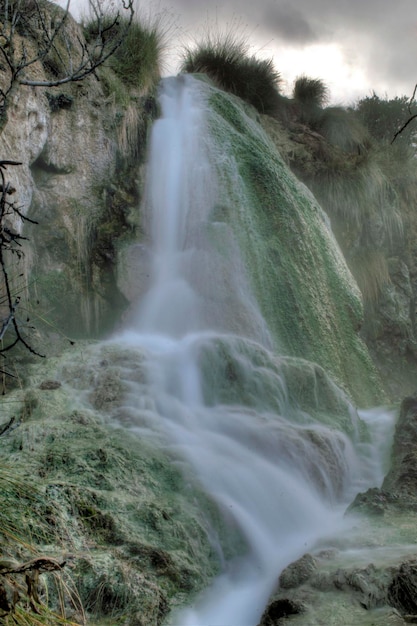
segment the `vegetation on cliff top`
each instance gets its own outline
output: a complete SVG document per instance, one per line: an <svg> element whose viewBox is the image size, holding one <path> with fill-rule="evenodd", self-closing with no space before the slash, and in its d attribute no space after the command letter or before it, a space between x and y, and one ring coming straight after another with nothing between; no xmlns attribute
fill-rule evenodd
<svg viewBox="0 0 417 626"><path fill-rule="evenodd" d="M205 40L197 45L186 48L181 71L189 73L203 73L208 75L218 87L237 96L255 107L260 113L271 114L275 113L280 102L279 89L281 79L280 74L275 70L272 60L261 60L249 54L249 46L246 40L238 37L229 32L224 35L208 35Z"/></svg>
<svg viewBox="0 0 417 626"><path fill-rule="evenodd" d="M366 300L373 303L377 300L382 288L389 280L387 259L393 247L401 241L403 226L407 221L411 204L417 200L417 182L414 144L415 126L409 123L393 143L396 133L410 116L410 101L406 98L382 99L375 94L364 98L349 108L327 106L330 91L321 79L302 75L296 79L291 99L279 94L280 76L271 61L263 61L250 54L248 42L229 31L224 34L209 34L199 42L184 50L182 72L205 72L217 86L241 98L283 125L279 131L289 140L284 147L282 137L279 147L295 172L312 190L331 218L335 233Z"/></svg>

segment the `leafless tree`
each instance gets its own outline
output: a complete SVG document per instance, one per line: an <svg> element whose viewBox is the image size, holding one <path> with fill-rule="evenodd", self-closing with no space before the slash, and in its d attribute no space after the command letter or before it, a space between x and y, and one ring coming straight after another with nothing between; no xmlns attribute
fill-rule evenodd
<svg viewBox="0 0 417 626"><path fill-rule="evenodd" d="M0 355L4 358L6 353L16 345L20 343L31 353L41 356L29 343L16 319L16 313L20 300L20 296L14 292L9 271L9 265L16 266L23 254L22 243L26 238L17 231L15 225L18 221L36 223L23 215L13 199L15 190L7 180L6 173L7 168L22 165L18 162L5 160L0 160L0 167L0 347ZM13 329L12 339L4 343L5 335L9 329ZM11 375L10 372L5 372L0 363L0 373Z"/></svg>
<svg viewBox="0 0 417 626"><path fill-rule="evenodd" d="M133 19L134 11L134 0L89 0L90 34L88 41L83 37L80 28L70 19L70 0L66 0L65 9L48 0L0 0L0 136L8 118L8 111L14 91L22 86L46 88L81 81L95 72L120 46ZM7 155L0 155L0 207L0 356L4 358L10 349L20 343L31 353L38 354L16 317L20 297L14 293L10 269L15 267L23 252L22 244L24 239L16 225L29 220L13 199L14 190L7 180L7 168L19 166L18 162L7 160ZM41 65L50 71L38 71ZM4 371L0 362L0 373L11 374Z"/></svg>
<svg viewBox="0 0 417 626"><path fill-rule="evenodd" d="M81 81L96 71L120 46L133 19L134 11L134 0L116 0L112 2L105 0L89 0L88 4L91 21L94 25L94 35L88 43L81 36L69 37L69 21L71 0L67 0L65 9L48 0L0 0L0 132L6 123L8 106L11 94L20 85L43 87L52 87L71 82ZM36 76L39 63L54 65L59 68L55 77L44 79Z"/></svg>

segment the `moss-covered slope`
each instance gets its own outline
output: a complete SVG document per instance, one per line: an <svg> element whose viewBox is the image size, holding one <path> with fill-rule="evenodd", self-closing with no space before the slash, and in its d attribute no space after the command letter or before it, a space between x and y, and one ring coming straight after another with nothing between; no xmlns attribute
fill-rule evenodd
<svg viewBox="0 0 417 626"><path fill-rule="evenodd" d="M358 335L362 320L362 306L361 295L332 234L326 216L310 192L291 173L271 141L262 129L253 110L234 97L207 86L211 108L210 124L217 146L218 169L222 182L221 210L217 207L212 216L213 222L224 221L231 225L242 248L254 292L273 335L280 353L302 357L318 363L362 405L381 403L382 392L366 347Z"/></svg>
<svg viewBox="0 0 417 626"><path fill-rule="evenodd" d="M66 616L84 624L79 607L83 606L91 625L102 617L112 618L111 624L121 623L158 626L173 606L183 602L208 583L219 567L220 555L213 546L214 535L226 532L214 507L189 477L185 480L180 467L147 435L129 430L129 413L122 405L127 383L122 374L127 366L139 382L143 375L140 353L118 348L102 346L80 346L58 359L51 359L41 368L33 367L27 388L9 395L8 402L2 405L0 473L1 494L0 537L3 558L26 562L35 556L53 558L66 564L62 575L72 593L63 593ZM41 599L56 609L59 604L49 581L50 591ZM3 489L7 475L12 475L16 489ZM16 418L13 424L6 428L11 415ZM49 582L46 578L40 586L45 589ZM113 419L118 414L120 426Z"/></svg>

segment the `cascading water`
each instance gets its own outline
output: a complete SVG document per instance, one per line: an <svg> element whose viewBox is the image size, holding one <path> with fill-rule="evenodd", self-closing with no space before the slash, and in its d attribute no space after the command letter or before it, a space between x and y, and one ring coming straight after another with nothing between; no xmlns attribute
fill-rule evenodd
<svg viewBox="0 0 417 626"><path fill-rule="evenodd" d="M214 207L221 203L223 190L218 188L218 177L212 162L212 145L205 118L205 84L189 76L165 80L160 96L162 115L153 128L145 206L149 219L154 255L150 289L138 308L128 329L115 339L145 351L148 376L148 398L152 427L162 433L166 445L181 457L242 538L242 553L224 564L224 571L194 606L172 617L172 623L179 626L256 626L281 570L313 546L317 539L342 528L342 509L357 491L379 480L378 470L361 460L352 442L344 433L329 429L289 404L284 380L271 349L272 343L269 332L250 290L239 249L231 228L209 219ZM126 400L133 414L140 401L132 384L132 392ZM240 385L243 399L231 391ZM361 471L365 468L369 476L361 483ZM220 379L224 389L215 387Z"/></svg>

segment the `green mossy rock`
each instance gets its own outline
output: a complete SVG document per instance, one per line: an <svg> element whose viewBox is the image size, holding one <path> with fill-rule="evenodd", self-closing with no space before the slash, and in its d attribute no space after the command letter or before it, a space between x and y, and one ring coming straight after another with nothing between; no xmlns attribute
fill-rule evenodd
<svg viewBox="0 0 417 626"><path fill-rule="evenodd" d="M253 291L274 338L279 353L303 358L319 364L362 406L380 404L384 397L380 383L365 345L358 336L363 316L361 295L331 231L327 217L311 193L290 171L271 140L263 130L254 111L236 98L203 83L208 91L210 131L215 138L218 154L222 155L218 169L223 194L220 206L214 208L211 218L213 222L226 222L232 227L241 248Z"/></svg>
<svg viewBox="0 0 417 626"><path fill-rule="evenodd" d="M118 425L112 416L119 414L121 425L126 384L120 373L128 367L132 378L139 382L143 377L140 353L113 346L80 345L62 356L32 367L27 389L10 393L3 418L5 424L13 414L16 421L1 438L0 480L4 479L5 467L10 467L16 484L31 485L30 493L20 489L5 492L1 505L0 533L4 555L25 560L25 554L31 551L69 562L72 582L92 623L101 616L126 617L125 624L160 625L172 606L185 601L208 583L218 570L220 556L213 546L213 535L227 533L214 505L202 494L190 478L184 479L180 466L172 460L154 440L129 428L127 416L124 427ZM10 528L18 541L10 536Z"/></svg>

